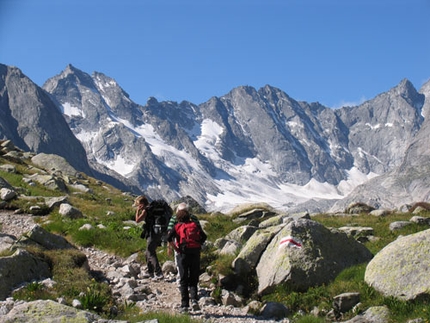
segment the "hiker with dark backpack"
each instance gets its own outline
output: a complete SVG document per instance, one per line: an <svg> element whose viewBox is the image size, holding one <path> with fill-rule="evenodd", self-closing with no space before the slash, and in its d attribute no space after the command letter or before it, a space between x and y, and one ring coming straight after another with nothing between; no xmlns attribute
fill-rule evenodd
<svg viewBox="0 0 430 323"><path fill-rule="evenodd" d="M200 257L202 244L206 241L207 237L205 233L200 226L190 219L190 213L185 209L177 211L176 218L178 222L168 234L167 240L179 255L178 260L178 266L181 267L180 287L181 301L181 312L185 312L188 311L191 299L192 309L195 310L199 310L198 299L198 293L197 288L200 272Z"/></svg>
<svg viewBox="0 0 430 323"><path fill-rule="evenodd" d="M154 200L150 204L146 198L141 196L136 199L135 204L137 204L135 219L137 223L145 221L141 237L147 240L147 245L145 255L147 266L147 272L142 275L142 278L151 278L155 280L159 280L164 278L162 270L156 252L157 247L161 245L163 237L166 235L168 222L172 214L172 210L165 200Z"/></svg>

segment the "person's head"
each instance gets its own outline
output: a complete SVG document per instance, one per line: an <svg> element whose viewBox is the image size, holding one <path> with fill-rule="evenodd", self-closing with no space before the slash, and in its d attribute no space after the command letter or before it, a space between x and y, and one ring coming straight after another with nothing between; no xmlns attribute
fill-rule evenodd
<svg viewBox="0 0 430 323"><path fill-rule="evenodd" d="M190 220L190 216L187 210L183 209L178 211L177 210L176 218L178 222L186 222Z"/></svg>
<svg viewBox="0 0 430 323"><path fill-rule="evenodd" d="M133 206L134 206L138 207L136 206L143 205L145 207L150 204L149 203L148 199L143 195L141 195L137 197L134 202Z"/></svg>
<svg viewBox="0 0 430 323"><path fill-rule="evenodd" d="M179 210L184 210L188 211L189 209L188 204L184 202L183 202L179 204L178 204L176 208L176 212L181 211Z"/></svg>

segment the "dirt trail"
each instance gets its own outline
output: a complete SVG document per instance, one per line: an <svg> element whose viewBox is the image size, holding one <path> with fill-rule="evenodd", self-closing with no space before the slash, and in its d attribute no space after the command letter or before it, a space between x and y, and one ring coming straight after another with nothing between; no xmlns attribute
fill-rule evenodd
<svg viewBox="0 0 430 323"><path fill-rule="evenodd" d="M143 284L146 284L155 296L146 301L137 303L140 308L145 311L166 311L172 313L178 313L178 309L180 302L180 296L177 284L173 277L166 277L166 280L156 281L149 279L143 280ZM253 323L276 322L272 320L265 320L244 314L244 309L231 306L215 305L204 305L201 311L189 313L194 317L209 323ZM0 232L6 234L12 235L18 238L31 229L35 224L33 216L28 214L15 214L11 211L0 210ZM87 255L88 262L91 270L104 272L106 275L106 259L114 257L121 261L126 260L97 249L91 248L78 248ZM289 322L287 320L282 322Z"/></svg>

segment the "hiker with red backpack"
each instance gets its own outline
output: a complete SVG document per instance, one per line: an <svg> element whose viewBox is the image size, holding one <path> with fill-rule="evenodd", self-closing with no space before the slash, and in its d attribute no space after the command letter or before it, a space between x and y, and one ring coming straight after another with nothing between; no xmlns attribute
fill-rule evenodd
<svg viewBox="0 0 430 323"><path fill-rule="evenodd" d="M184 209L177 211L176 216L177 223L174 225L173 229L168 232L167 240L178 254L178 264L180 275L181 312L187 312L191 303L193 310L199 310L198 299L198 293L197 288L200 272L200 262L201 246L206 241L207 236L200 226L196 222L191 220L190 214L187 209Z"/></svg>
<svg viewBox="0 0 430 323"><path fill-rule="evenodd" d="M172 248L174 251L174 258L178 273L177 276L177 281L179 287L180 285L180 279L182 272L182 268L178 265L180 257L180 253L179 253L170 246L168 246L168 255L170 256ZM175 213L170 219L167 230L170 232L178 222ZM189 212L189 207L187 203L183 202L182 202L176 206L176 212L180 211L181 210L185 210ZM201 227L201 225L198 219L194 214L190 213L190 219L195 222L196 222L197 225Z"/></svg>

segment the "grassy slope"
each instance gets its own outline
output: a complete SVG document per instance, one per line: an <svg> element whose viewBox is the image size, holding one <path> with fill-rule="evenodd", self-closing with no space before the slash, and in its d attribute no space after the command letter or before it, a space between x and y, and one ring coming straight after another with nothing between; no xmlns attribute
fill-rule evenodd
<svg viewBox="0 0 430 323"><path fill-rule="evenodd" d="M145 241L140 238L140 227L126 221L134 220L134 209L131 207L134 197L89 177L84 177L80 182L88 186L93 193L84 193L71 190L68 194L70 203L82 211L85 217L81 219L69 220L60 216L57 209L46 215L34 217L47 230L64 236L76 245L91 246L126 257L145 248ZM427 301L405 303L391 298L385 298L364 283L365 264L344 270L332 284L309 289L306 293L299 293L288 290L288 287L281 286L272 294L264 297L263 301L275 301L284 303L295 313L302 311L309 313L316 305L323 314L332 307L333 296L346 292L357 291L361 294L361 309L379 305L388 305L393 315L393 322L403 322L410 318L420 317L430 320ZM37 284L32 284L14 297L25 299L47 298L55 299L59 296L65 296L70 300L78 296L83 289L87 291L81 300L91 309L107 316L112 301L106 287L97 282L79 267L80 256L72 252L68 253L45 252L41 250L32 250L49 260L54 269L54 279L61 282L55 290L47 291ZM312 218L328 227L339 227L349 225L368 226L374 228L376 239L364 244L375 254L399 235L409 234L426 229L414 224L394 234L389 229L389 223L400 220L409 220L412 215L403 213L380 217L365 215L350 217L339 217L321 214ZM15 164L17 172L13 174L0 171L0 176L19 189L22 194L34 197L32 202L22 199L16 199L5 206L11 209L20 208L27 212L32 204L42 202L41 196L61 196L65 193L49 190L40 185L31 186L22 181L23 175L35 172L25 164ZM234 223L231 216L220 214L213 215L203 214L198 217L209 222L205 229L211 242L222 237L239 225ZM203 252L202 259L204 268L211 265L213 271L218 271L224 274L231 274L231 256L218 257L212 249L208 248ZM144 318L136 312L132 304L122 304L119 317L133 322ZM317 321L324 322L323 318L311 318L307 315L295 317L296 322ZM87 223L93 224L94 229L80 231L79 227ZM163 263L168 257L163 248L159 259ZM0 157L0 164L12 163ZM181 322L192 322L184 318L176 318ZM355 313L347 313L344 318L353 317ZM170 318L158 319L169 323ZM73 276L73 284L66 283ZM103 225L104 229L97 226Z"/></svg>

